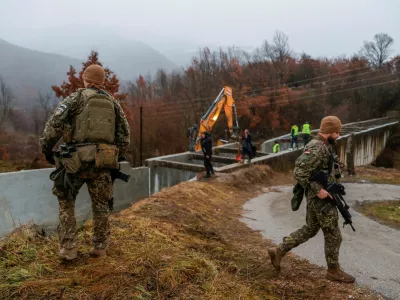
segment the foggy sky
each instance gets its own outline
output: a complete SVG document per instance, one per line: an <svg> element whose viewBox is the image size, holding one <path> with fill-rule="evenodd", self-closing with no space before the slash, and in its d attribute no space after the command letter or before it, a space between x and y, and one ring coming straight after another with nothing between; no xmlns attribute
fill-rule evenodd
<svg viewBox="0 0 400 300"><path fill-rule="evenodd" d="M271 40L275 31L280 30L288 35L291 48L298 53L304 51L314 56L327 56L350 55L360 49L364 40L372 40L374 33L385 32L395 39L394 52L400 53L400 22L398 18L400 7L400 0L301 0L248 0L244 1L228 0L116 0L108 1L96 0L0 0L0 37L13 42L13 39L28 37L31 32L50 27L65 26L72 24L81 26L83 30L88 25L111 30L120 35L141 40L143 36L173 37L185 41L190 45L204 46L208 45L225 46L259 47L264 39Z"/></svg>

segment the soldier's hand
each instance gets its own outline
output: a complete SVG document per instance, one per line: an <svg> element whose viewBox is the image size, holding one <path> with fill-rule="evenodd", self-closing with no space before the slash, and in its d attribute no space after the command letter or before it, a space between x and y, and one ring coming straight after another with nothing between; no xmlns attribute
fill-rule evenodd
<svg viewBox="0 0 400 300"><path fill-rule="evenodd" d="M328 197L332 199L334 198L324 189L321 189L317 195L318 198L323 199L327 198Z"/></svg>

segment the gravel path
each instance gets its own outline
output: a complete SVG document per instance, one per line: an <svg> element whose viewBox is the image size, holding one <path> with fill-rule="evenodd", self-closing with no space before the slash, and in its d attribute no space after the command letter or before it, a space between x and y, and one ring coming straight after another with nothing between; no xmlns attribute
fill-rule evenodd
<svg viewBox="0 0 400 300"><path fill-rule="evenodd" d="M380 224L350 209L353 217L353 222L356 232L352 231L348 225L343 229L343 218L339 215L339 222L342 232L343 241L340 251L340 263L344 270L355 276L358 284L367 286L391 299L400 299L400 231ZM272 240L277 243L281 242L282 238L305 224L305 213L306 209L305 198L298 212L291 211L290 200L292 196L292 186L279 186L269 189L265 189L265 193L247 202L244 206L245 212L242 221L254 230L261 230L264 237ZM356 201L400 200L400 186L392 185L362 184L345 184L347 194L344 198L350 207L354 207ZM295 253L318 265L326 266L323 247L323 235L321 230L314 238L292 250Z"/></svg>

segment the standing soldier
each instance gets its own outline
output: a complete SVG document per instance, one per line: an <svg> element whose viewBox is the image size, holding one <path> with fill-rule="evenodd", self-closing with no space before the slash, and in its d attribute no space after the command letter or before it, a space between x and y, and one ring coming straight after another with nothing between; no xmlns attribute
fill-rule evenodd
<svg viewBox="0 0 400 300"><path fill-rule="evenodd" d="M273 148L273 153L279 153L280 151L280 145L278 140L276 140Z"/></svg>
<svg viewBox="0 0 400 300"><path fill-rule="evenodd" d="M86 68L82 77L85 87L70 95L61 102L48 122L40 139L40 146L48 162L56 164L57 170L51 176L54 181L53 194L57 196L59 203L59 230L60 250L59 255L61 259L70 260L77 258L76 224L75 213L75 200L78 193L83 184L87 184L92 204L94 229L93 242L93 247L90 251L91 256L98 257L105 257L110 233L108 219L109 215L108 202L113 197L113 189L110 171L118 168L118 161L123 160L130 142L130 134L128 122L120 105L111 94L104 90L105 72L101 66L94 64ZM62 135L64 142L58 155L53 156L53 148Z"/></svg>
<svg viewBox="0 0 400 300"><path fill-rule="evenodd" d="M246 154L248 155L248 161L250 164L252 157L253 159L253 154L252 135L250 134L248 129L245 129L244 133L241 138L242 140L242 159L241 163L244 163Z"/></svg>
<svg viewBox="0 0 400 300"><path fill-rule="evenodd" d="M311 127L309 123L307 122L306 121L304 125L303 123L302 130L302 135L304 144L304 148L306 146L309 141L310 136L311 132Z"/></svg>
<svg viewBox="0 0 400 300"><path fill-rule="evenodd" d="M211 174L215 174L213 167L211 163L212 153L212 140L210 136L209 136L207 132L202 132L201 137L201 144L202 150L204 157L204 165L206 169L206 174L205 178L209 178Z"/></svg>
<svg viewBox="0 0 400 300"><path fill-rule="evenodd" d="M298 126L294 124L291 124L291 146L290 150L294 150L294 147L295 145L297 150L298 148Z"/></svg>
<svg viewBox="0 0 400 300"><path fill-rule="evenodd" d="M339 251L342 239L340 229L338 225L338 212L336 207L332 206L328 213L324 214L321 210L325 205L327 201L333 201L331 195L317 183L309 181L313 171L322 171L328 174L331 182L333 179L332 171L333 167L333 162L332 147L339 136L341 129L341 122L336 116L329 116L322 119L318 136L309 143L306 147L303 154L297 159L294 172L297 181L306 190L307 208L306 225L284 238L282 243L277 247L268 249L272 264L279 273L281 260L287 252L310 239L316 235L321 228L323 232L325 244L325 256L328 268L327 273L327 278L332 280L351 283L355 281L354 277L344 272L339 266Z"/></svg>

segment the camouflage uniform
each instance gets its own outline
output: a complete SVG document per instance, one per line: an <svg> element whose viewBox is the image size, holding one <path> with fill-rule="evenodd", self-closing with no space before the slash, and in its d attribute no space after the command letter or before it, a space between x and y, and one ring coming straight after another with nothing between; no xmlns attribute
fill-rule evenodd
<svg viewBox="0 0 400 300"><path fill-rule="evenodd" d="M94 234L93 243L95 248L100 249L106 249L108 238L110 233L108 221L109 214L108 205L108 200L112 199L113 191L113 186L109 169L96 169L93 163L82 163L82 167L77 173L69 174L72 183L76 192L72 194L71 189L55 186L53 188L53 194L57 196L59 203L59 217L60 223L58 228L61 248L72 249L76 247L76 230L75 207L75 201L77 193L84 183L87 184L92 203L93 218L94 226ZM64 99L58 106L48 122L40 139L40 145L44 154L50 154L54 146L63 134L64 124L70 124L74 116L80 113L83 106L83 102L76 92ZM124 157L129 145L130 137L129 125L120 104L114 100L114 104L116 116L115 144L119 149L119 156Z"/></svg>
<svg viewBox="0 0 400 300"><path fill-rule="evenodd" d="M328 200L320 200L317 195L321 188L319 184L309 181L312 171L317 170L322 170L327 171L330 158L331 146L326 143L323 137L318 136L308 143L302 155L297 159L294 171L297 182L306 189L307 206L306 223L302 228L290 234L290 236L285 237L279 247L282 252L287 252L311 238L315 236L321 227L324 235L325 247L325 256L328 267L339 267L338 259L339 255L339 251L342 239L340 230L338 224L338 212L336 207L332 207L327 214L322 213L321 210ZM334 180L330 174L329 180Z"/></svg>

